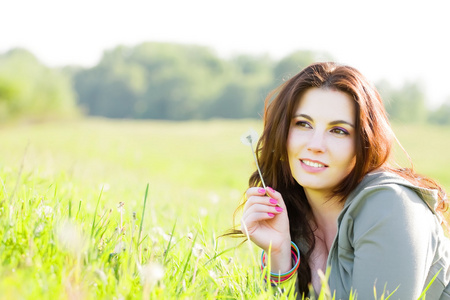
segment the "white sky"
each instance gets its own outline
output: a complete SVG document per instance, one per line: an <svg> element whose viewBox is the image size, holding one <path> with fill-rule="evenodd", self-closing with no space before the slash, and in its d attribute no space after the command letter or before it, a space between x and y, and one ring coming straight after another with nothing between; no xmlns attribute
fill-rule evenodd
<svg viewBox="0 0 450 300"><path fill-rule="evenodd" d="M223 58L235 53L258 54L268 54L274 58L280 58L296 50L311 50L326 51L335 57L338 62L349 64L359 69L373 82L385 77L394 84L400 84L407 80L422 80L431 104L436 105L450 96L450 47L450 5L448 1L380 0L375 1L339 0L229 0L225 1L201 0L5 0L0 3L0 53L19 46L27 49L33 53L44 63L50 66L61 66L71 64L93 66L98 62L104 50L113 48L120 44L132 46L145 41L164 41L204 45L213 49Z"/></svg>

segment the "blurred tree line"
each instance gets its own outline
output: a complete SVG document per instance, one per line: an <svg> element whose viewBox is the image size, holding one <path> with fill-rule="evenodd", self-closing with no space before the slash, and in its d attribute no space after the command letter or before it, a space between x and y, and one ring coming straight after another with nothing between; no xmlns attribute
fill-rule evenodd
<svg viewBox="0 0 450 300"><path fill-rule="evenodd" d="M14 49L0 56L0 121L16 119L39 120L53 118L64 118L78 114L75 92L72 86L71 79L60 71L46 67L39 62L36 57L29 52L23 49Z"/></svg>
<svg viewBox="0 0 450 300"><path fill-rule="evenodd" d="M36 118L40 117L76 115L80 110L88 115L118 118L158 119L176 120L222 118L260 118L263 112L265 98L270 91L304 67L316 61L334 60L330 54L310 51L297 51L279 60L274 60L267 56L238 55L228 59L219 58L210 48L200 46L163 43L144 43L133 47L119 46L105 52L100 62L92 68L67 67L60 69L51 69L44 66L28 51L21 49L12 50L0 56L0 120L22 116ZM392 120L404 122L423 122L428 121L440 124L450 124L450 99L439 108L431 112L426 105L426 96L420 82L406 82L401 88L393 87L388 81L382 81L376 84L386 103L386 107Z"/></svg>

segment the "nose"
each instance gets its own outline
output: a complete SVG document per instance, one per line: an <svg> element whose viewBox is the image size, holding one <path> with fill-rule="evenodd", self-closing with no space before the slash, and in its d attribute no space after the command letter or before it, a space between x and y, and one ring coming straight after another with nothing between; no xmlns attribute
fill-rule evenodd
<svg viewBox="0 0 450 300"><path fill-rule="evenodd" d="M310 139L307 145L307 149L312 152L317 153L322 153L326 151L325 138L325 132L320 130L316 129Z"/></svg>

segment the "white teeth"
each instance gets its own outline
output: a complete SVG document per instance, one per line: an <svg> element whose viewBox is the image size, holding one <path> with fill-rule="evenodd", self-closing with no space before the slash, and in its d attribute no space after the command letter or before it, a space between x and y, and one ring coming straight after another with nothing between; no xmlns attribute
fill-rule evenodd
<svg viewBox="0 0 450 300"><path fill-rule="evenodd" d="M326 166L324 165L319 163L313 162L306 160L302 160L303 163L309 166L317 168L322 168Z"/></svg>

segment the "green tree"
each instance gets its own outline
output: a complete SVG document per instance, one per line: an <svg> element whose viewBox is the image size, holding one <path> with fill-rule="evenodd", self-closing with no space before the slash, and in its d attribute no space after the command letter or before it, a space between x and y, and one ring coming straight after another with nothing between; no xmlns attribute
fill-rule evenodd
<svg viewBox="0 0 450 300"><path fill-rule="evenodd" d="M428 116L428 111L426 107L426 97L422 83L418 81L414 82L412 81L408 81L403 84L401 88L395 88L385 80L379 82L377 85L379 91L384 101L385 106L391 120L408 123L422 123L426 121Z"/></svg>
<svg viewBox="0 0 450 300"><path fill-rule="evenodd" d="M430 113L429 119L428 119L430 123L432 123L442 125L450 125L450 96L440 107Z"/></svg>
<svg viewBox="0 0 450 300"><path fill-rule="evenodd" d="M14 49L0 56L0 120L7 120L25 118L37 119L54 118L73 116L77 114L76 101L75 95L69 77L59 70L49 68L40 63L34 55L23 49Z"/></svg>
<svg viewBox="0 0 450 300"><path fill-rule="evenodd" d="M268 87L273 81L272 73L273 63L269 57L265 56L259 57L247 55L240 55L231 59L230 63L233 69L233 76L228 80L226 85L219 97L212 102L206 115L210 117L235 118L257 118L262 115L264 106L264 99L268 92Z"/></svg>
<svg viewBox="0 0 450 300"><path fill-rule="evenodd" d="M80 103L92 114L121 118L128 117L162 119L178 119L201 118L206 106L221 93L226 83L225 77L227 76L226 64L222 61L208 48L197 46L157 43L144 43L131 48L122 46L106 52L98 66L79 73L75 78L77 90L80 96Z"/></svg>

